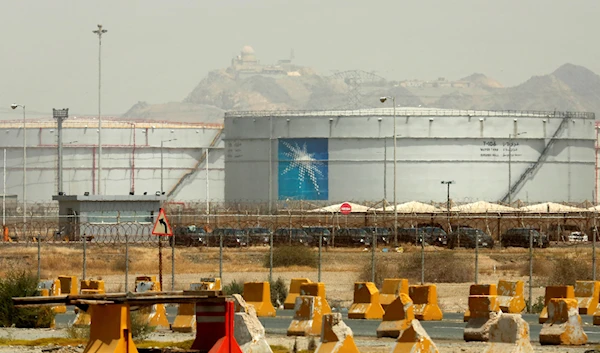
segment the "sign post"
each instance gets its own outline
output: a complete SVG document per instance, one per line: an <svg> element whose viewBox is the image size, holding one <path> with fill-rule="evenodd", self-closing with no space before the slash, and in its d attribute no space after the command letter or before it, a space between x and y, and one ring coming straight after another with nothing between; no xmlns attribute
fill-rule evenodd
<svg viewBox="0 0 600 353"><path fill-rule="evenodd" d="M352 212L352 208L351 204L345 202L341 204L340 209L340 213L344 215L347 215L351 213Z"/></svg>
<svg viewBox="0 0 600 353"><path fill-rule="evenodd" d="M162 272L162 236L172 236L173 234L172 229L169 223L163 208L160 208L158 216L156 219L152 232L153 235L159 236L158 242L159 246L159 276L160 290L163 291Z"/></svg>

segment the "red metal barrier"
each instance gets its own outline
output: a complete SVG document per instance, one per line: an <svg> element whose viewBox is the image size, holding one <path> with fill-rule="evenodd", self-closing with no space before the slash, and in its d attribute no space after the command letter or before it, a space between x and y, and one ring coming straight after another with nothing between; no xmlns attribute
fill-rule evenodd
<svg viewBox="0 0 600 353"><path fill-rule="evenodd" d="M221 299L213 302L198 302L196 305L196 337L191 348L210 353L242 353L241 349L234 337L234 302Z"/></svg>

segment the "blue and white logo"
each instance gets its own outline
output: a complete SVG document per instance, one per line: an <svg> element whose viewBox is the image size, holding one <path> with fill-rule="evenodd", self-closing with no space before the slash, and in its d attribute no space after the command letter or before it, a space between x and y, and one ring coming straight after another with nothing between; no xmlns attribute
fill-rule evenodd
<svg viewBox="0 0 600 353"><path fill-rule="evenodd" d="M310 138L308 139L279 139L278 150L278 198L281 200L289 199L302 200L328 200L328 139Z"/></svg>

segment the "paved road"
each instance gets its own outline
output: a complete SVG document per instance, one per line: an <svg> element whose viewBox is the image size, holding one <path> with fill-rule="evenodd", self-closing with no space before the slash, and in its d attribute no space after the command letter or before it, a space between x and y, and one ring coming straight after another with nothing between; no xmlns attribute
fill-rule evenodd
<svg viewBox="0 0 600 353"><path fill-rule="evenodd" d="M421 323L432 339L453 340L463 340L463 331L465 324L463 321L463 314L457 313L445 313L443 320L438 322L422 321ZM278 310L276 318L259 318L264 326L267 333L285 335L288 327L293 317L293 310ZM347 311L342 312L346 324L352 329L355 336L360 337L376 337L376 330L380 323L380 320L347 320ZM589 343L600 343L600 326L592 326L592 317L585 315L582 319L585 331L588 336ZM530 314L522 314L525 321L529 323L532 341L537 342L542 325L538 324L538 315ZM56 323L58 327L67 327L74 318L73 308L69 307L66 314L58 314L56 317ZM174 306L167 306L167 315L171 323L178 312Z"/></svg>

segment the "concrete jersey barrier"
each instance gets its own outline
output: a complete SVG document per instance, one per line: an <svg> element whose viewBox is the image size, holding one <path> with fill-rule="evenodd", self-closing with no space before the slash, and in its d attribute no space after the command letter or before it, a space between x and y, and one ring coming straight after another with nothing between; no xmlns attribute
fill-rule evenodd
<svg viewBox="0 0 600 353"><path fill-rule="evenodd" d="M542 345L582 345L586 343L588 338L584 331L579 313L577 300L573 298L552 298L548 304L548 319L543 325L539 336L539 340Z"/></svg>
<svg viewBox="0 0 600 353"><path fill-rule="evenodd" d="M377 338L386 337L398 338L401 332L410 327L411 322L415 319L413 303L409 296L402 292L393 302L389 304L383 316L383 320L377 329Z"/></svg>
<svg viewBox="0 0 600 353"><path fill-rule="evenodd" d="M499 280L497 290L498 302L500 309L504 313L519 313L523 312L526 306L524 295L524 282L520 280L516 281Z"/></svg>
<svg viewBox="0 0 600 353"><path fill-rule="evenodd" d="M359 351L354 340L352 331L343 321L340 313L331 313L323 316L323 319L320 342L317 347L314 353L359 353Z"/></svg>
<svg viewBox="0 0 600 353"><path fill-rule="evenodd" d="M474 284L469 287L469 296L480 295L492 295L497 296L497 288L495 284ZM468 322L471 316L470 311L470 306L468 306L463 318L463 322Z"/></svg>
<svg viewBox="0 0 600 353"><path fill-rule="evenodd" d="M276 317L276 312L271 302L270 287L269 282L246 282L244 285L243 299L249 304L253 305L256 311L258 317Z"/></svg>
<svg viewBox="0 0 600 353"><path fill-rule="evenodd" d="M433 283L428 285L413 285L409 286L409 295L413 302L415 309L415 315L416 319L424 321L439 321L443 319L443 314L438 304L437 297L437 287Z"/></svg>
<svg viewBox="0 0 600 353"><path fill-rule="evenodd" d="M301 285L307 283L311 283L310 279L306 278L292 278L290 282L290 288L287 296L284 302L284 309L291 310L289 309L294 309L296 300L294 299L300 295Z"/></svg>
<svg viewBox="0 0 600 353"><path fill-rule="evenodd" d="M295 313L293 319L288 328L287 332L287 336L315 336L320 334L322 326L322 319L323 315L331 313L331 309L327 306L325 308L326 302L321 297L317 296L300 295L296 299Z"/></svg>
<svg viewBox="0 0 600 353"><path fill-rule="evenodd" d="M387 278L389 279L384 279L380 296L380 303L384 310L387 310L387 306L391 304L395 299L399 297L401 293L408 295L409 288L409 284L408 279L392 278Z"/></svg>
<svg viewBox="0 0 600 353"><path fill-rule="evenodd" d="M373 282L356 282L354 286L353 303L348 312L348 319L382 319L384 312L379 300L379 291Z"/></svg>
<svg viewBox="0 0 600 353"><path fill-rule="evenodd" d="M591 315L595 314L599 304L600 288L600 281L576 281L574 289L574 295L578 302L579 314L584 315Z"/></svg>
<svg viewBox="0 0 600 353"><path fill-rule="evenodd" d="M545 296L544 307L537 321L541 324L545 323L548 319L548 305L551 299L556 298L562 298L573 299L575 298L574 294L574 290L573 286L547 286L545 289Z"/></svg>

